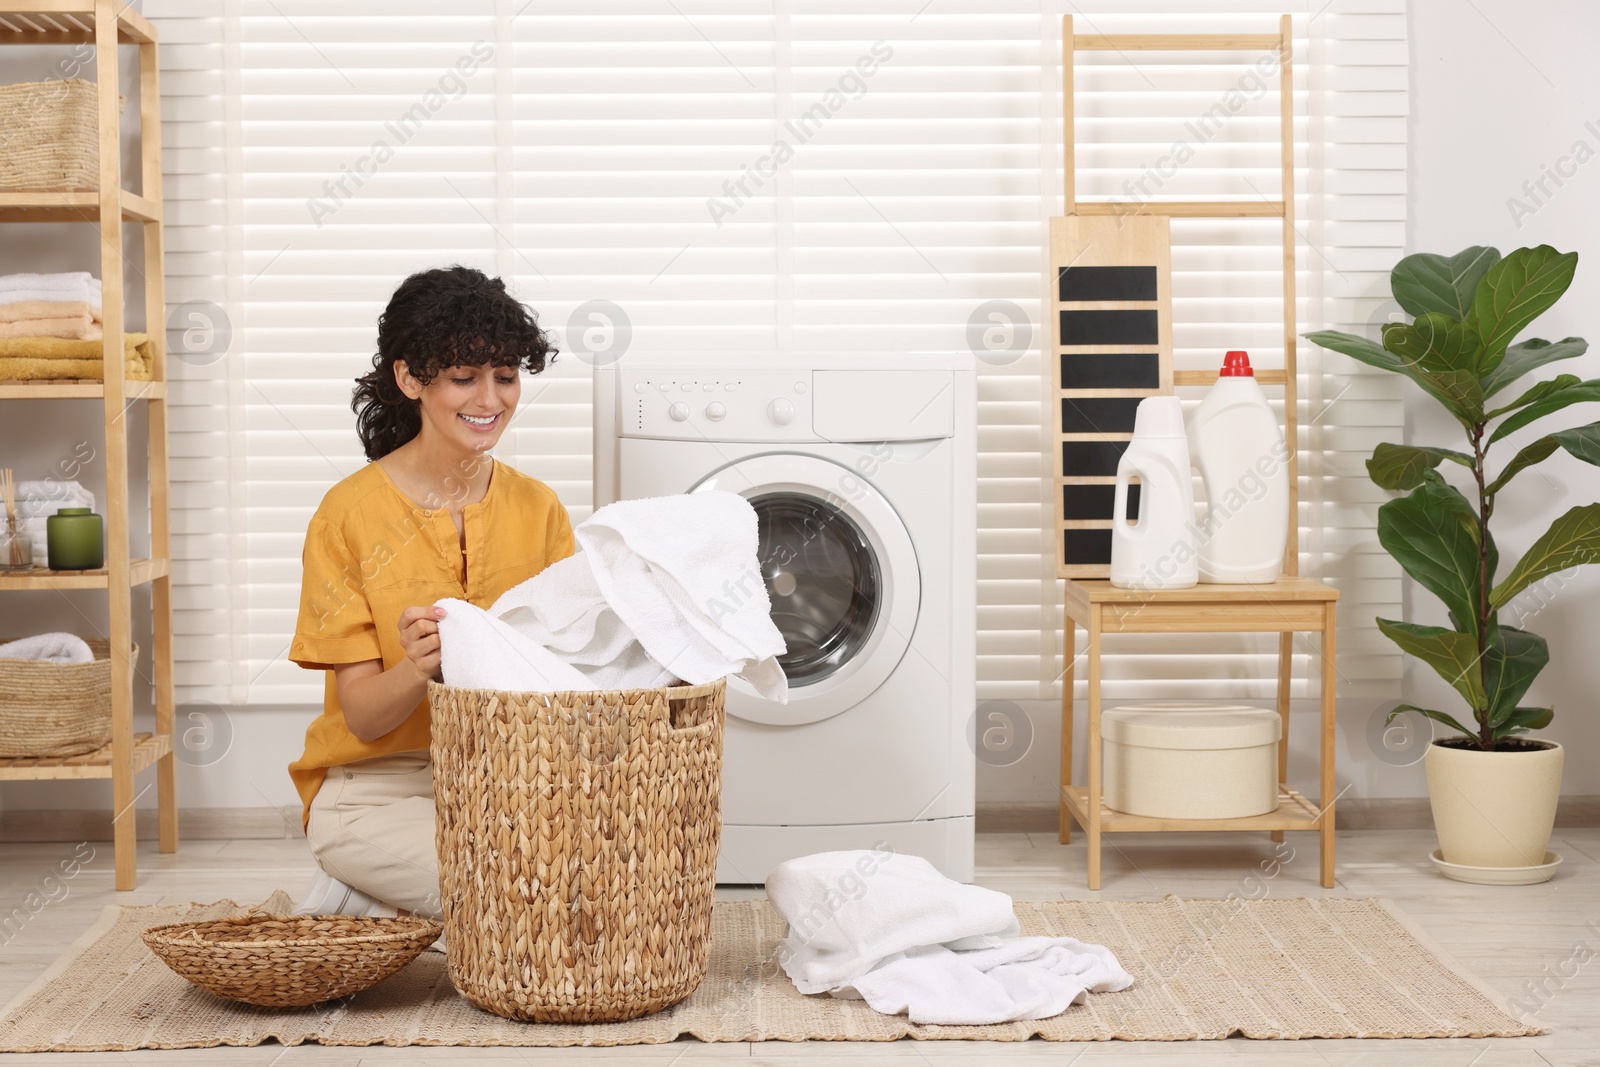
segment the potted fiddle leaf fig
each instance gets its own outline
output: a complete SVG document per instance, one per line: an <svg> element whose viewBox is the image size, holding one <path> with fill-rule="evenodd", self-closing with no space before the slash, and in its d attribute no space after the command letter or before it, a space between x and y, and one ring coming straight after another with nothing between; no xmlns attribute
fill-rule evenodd
<svg viewBox="0 0 1600 1067"><path fill-rule="evenodd" d="M1526 736L1552 722L1552 708L1523 705L1523 698L1549 658L1545 638L1500 621L1500 613L1528 589L1578 565L1600 560L1600 503L1578 504L1559 516L1504 575L1490 526L1498 498L1520 474L1559 451L1600 466L1600 422L1548 430L1502 462L1490 449L1521 429L1578 403L1600 401L1600 379L1586 381L1568 373L1509 389L1543 365L1583 355L1588 344L1575 336L1556 342L1516 337L1561 297L1571 283L1579 256L1544 245L1516 249L1503 258L1495 248L1471 247L1451 257L1421 253L1403 258L1390 274L1394 300L1414 320L1383 325L1381 342L1333 330L1306 334L1313 343L1410 379L1452 416L1464 433L1466 448L1380 443L1366 466L1378 486L1408 494L1384 503L1378 513L1378 540L1409 576L1445 603L1449 627L1378 618L1377 624L1403 651L1427 663L1459 694L1466 713L1401 705L1389 717L1412 710L1448 728L1449 736L1435 737L1424 756L1431 805L1441 848L1433 857L1442 872L1462 880L1504 883L1541 881L1551 876L1560 858L1546 854L1560 788L1563 749L1555 742ZM1532 509L1539 496L1520 497L1519 510Z"/></svg>

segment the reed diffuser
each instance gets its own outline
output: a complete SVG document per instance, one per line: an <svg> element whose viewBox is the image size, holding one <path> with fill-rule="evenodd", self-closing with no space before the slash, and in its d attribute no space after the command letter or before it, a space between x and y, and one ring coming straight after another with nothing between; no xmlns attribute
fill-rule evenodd
<svg viewBox="0 0 1600 1067"><path fill-rule="evenodd" d="M11 571L32 569L32 548L30 538L20 532L19 520L16 507L15 485L11 468L0 468L0 495L3 499L5 510L4 526L0 531L0 570Z"/></svg>

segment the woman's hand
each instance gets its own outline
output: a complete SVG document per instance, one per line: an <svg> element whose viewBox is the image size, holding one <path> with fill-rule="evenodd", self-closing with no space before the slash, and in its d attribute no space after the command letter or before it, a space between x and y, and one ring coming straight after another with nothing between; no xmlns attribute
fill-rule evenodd
<svg viewBox="0 0 1600 1067"><path fill-rule="evenodd" d="M431 606L417 606L404 608L398 621L401 642L407 660L423 679L440 680L441 645L437 622L448 614L443 608Z"/></svg>

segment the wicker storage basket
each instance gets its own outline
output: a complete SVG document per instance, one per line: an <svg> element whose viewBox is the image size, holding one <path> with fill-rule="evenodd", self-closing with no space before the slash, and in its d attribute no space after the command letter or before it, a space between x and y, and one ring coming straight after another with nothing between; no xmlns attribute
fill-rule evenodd
<svg viewBox="0 0 1600 1067"><path fill-rule="evenodd" d="M73 78L0 86L0 177L0 191L43 190L87 190L99 188L99 136L97 85L95 81ZM125 105L125 98L119 96L119 116Z"/></svg>
<svg viewBox="0 0 1600 1067"><path fill-rule="evenodd" d="M700 686L603 692L517 693L429 685L438 847L449 973L456 988L476 1006L513 1020L547 1022L617 1022L662 1010L686 998L706 975L720 831L720 790L725 681Z"/></svg>
<svg viewBox="0 0 1600 1067"><path fill-rule="evenodd" d="M45 661L0 659L0 757L63 757L90 753L111 740L111 667L109 641L90 637L86 640L96 658L90 663L60 665ZM138 646L132 645L132 661L137 662Z"/></svg>
<svg viewBox="0 0 1600 1067"><path fill-rule="evenodd" d="M146 929L141 935L146 945L176 973L215 995L264 1007L296 1007L314 1004L359 992L398 972L437 939L443 927L436 921L414 916L391 918L342 916L282 916L254 913L225 919L162 925Z"/></svg>

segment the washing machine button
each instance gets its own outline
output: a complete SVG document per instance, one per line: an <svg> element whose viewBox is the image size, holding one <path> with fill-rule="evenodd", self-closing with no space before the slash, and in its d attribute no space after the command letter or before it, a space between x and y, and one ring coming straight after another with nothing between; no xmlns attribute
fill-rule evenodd
<svg viewBox="0 0 1600 1067"><path fill-rule="evenodd" d="M804 394L807 390L807 383L803 381L796 381L793 386L795 394Z"/></svg>
<svg viewBox="0 0 1600 1067"><path fill-rule="evenodd" d="M687 404L680 402L675 402L669 408L669 415L675 421L682 422L687 420L690 412Z"/></svg>
<svg viewBox="0 0 1600 1067"><path fill-rule="evenodd" d="M634 391L641 394L645 392L647 388L646 384L641 381L634 384Z"/></svg>
<svg viewBox="0 0 1600 1067"><path fill-rule="evenodd" d="M705 411L706 417L713 421L721 421L727 415L727 409L722 403L713 401L706 407Z"/></svg>
<svg viewBox="0 0 1600 1067"><path fill-rule="evenodd" d="M794 416L794 405L789 399L780 397L772 400L768 406L767 412L770 420L779 426L791 424Z"/></svg>

